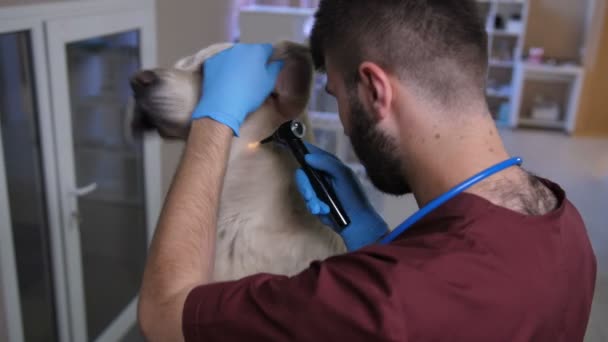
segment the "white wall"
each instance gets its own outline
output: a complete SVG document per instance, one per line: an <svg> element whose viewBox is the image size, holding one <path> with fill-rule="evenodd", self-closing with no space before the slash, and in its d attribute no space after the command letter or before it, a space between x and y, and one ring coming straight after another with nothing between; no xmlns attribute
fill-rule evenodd
<svg viewBox="0 0 608 342"><path fill-rule="evenodd" d="M585 43L585 30L587 23L587 11L590 0L530 0L530 9L526 40L525 44L527 52L530 47L544 47L546 56L554 58L577 60L581 57L581 50Z"/></svg>
<svg viewBox="0 0 608 342"><path fill-rule="evenodd" d="M230 40L233 34L232 30L236 27L236 2L232 0L157 0L159 64L165 66L171 65L180 58L193 53L210 44ZM167 191L182 153L183 143L165 142L163 146L163 189Z"/></svg>

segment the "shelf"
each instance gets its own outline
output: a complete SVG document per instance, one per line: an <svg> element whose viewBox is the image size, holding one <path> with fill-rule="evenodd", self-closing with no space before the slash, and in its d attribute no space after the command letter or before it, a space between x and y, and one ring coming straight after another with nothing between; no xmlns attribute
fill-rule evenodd
<svg viewBox="0 0 608 342"><path fill-rule="evenodd" d="M571 76L576 77L580 76L583 72L583 68L581 66L573 65L558 65L542 64L538 64L527 62L523 62L523 67L525 72L530 73L539 74L543 74L559 76Z"/></svg>
<svg viewBox="0 0 608 342"><path fill-rule="evenodd" d="M542 120L530 118L520 118L519 121L519 125L530 127L546 128L557 129L564 129L566 124L562 121L554 121Z"/></svg>

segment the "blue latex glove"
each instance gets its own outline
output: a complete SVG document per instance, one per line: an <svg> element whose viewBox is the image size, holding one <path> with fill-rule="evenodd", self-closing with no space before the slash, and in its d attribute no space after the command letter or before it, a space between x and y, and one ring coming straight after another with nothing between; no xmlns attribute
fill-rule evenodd
<svg viewBox="0 0 608 342"><path fill-rule="evenodd" d="M306 162L312 167L326 174L351 222L340 234L344 241L348 250L353 251L374 243L389 231L386 223L375 210L369 202L354 172L333 155L311 144L305 144L311 153L306 156ZM323 223L337 230L328 214L330 210L326 203L318 198L308 178L303 170L299 168L296 172L296 182L299 190L306 202L309 210L312 214L319 216Z"/></svg>
<svg viewBox="0 0 608 342"><path fill-rule="evenodd" d="M257 110L271 93L275 87L278 76L283 65L282 61L268 63L273 51L272 44L238 44L204 61L204 73L202 89L202 98L193 113L192 119L210 118L230 127L238 137L240 127L248 114Z"/></svg>

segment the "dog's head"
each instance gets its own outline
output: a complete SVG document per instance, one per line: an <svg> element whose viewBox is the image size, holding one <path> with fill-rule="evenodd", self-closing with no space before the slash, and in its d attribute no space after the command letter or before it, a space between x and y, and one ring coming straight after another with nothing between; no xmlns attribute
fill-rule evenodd
<svg viewBox="0 0 608 342"><path fill-rule="evenodd" d="M173 68L145 70L139 72L132 77L131 82L136 104L132 124L133 129L137 131L156 129L162 137L186 140L190 129L191 115L201 96L201 86L205 60L226 49L230 48L233 44L216 44L202 50L195 55L180 60ZM259 111L250 115L241 128L240 135L254 140L262 138L272 133L281 123L298 117L304 112L310 96L313 71L311 57L307 48L298 44L287 42L282 42L275 45L272 60L283 60L285 64L279 76L275 90Z"/></svg>

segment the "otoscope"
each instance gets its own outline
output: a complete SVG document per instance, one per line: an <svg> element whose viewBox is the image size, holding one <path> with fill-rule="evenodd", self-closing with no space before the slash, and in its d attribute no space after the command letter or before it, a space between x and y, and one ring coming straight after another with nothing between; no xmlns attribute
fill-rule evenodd
<svg viewBox="0 0 608 342"><path fill-rule="evenodd" d="M294 120L285 123L278 128L275 133L262 141L261 144L272 142L276 143L282 146L288 147L301 166L310 181L313 188L320 199L330 207L330 216L340 231L350 224L350 220L346 214L333 189L326 179L319 172L308 165L305 160L305 155L310 153L302 141L306 131L305 125L298 121Z"/></svg>

